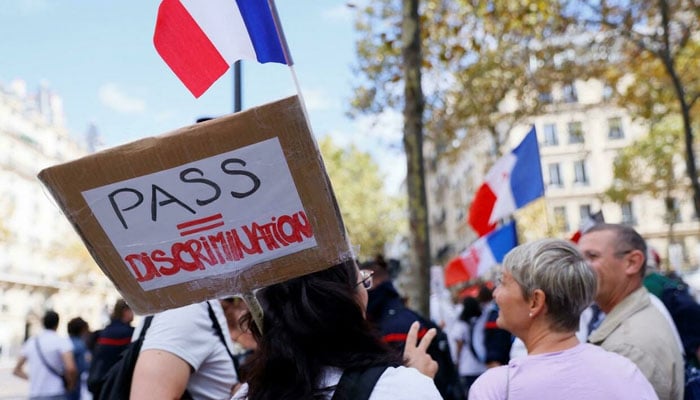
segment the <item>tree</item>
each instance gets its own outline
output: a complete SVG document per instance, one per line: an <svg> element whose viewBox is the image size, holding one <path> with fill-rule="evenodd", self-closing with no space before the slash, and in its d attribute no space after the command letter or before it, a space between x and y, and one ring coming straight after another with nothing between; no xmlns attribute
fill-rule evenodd
<svg viewBox="0 0 700 400"><path fill-rule="evenodd" d="M398 197L387 193L377 164L368 153L359 151L354 145L347 149L342 149L335 145L328 135L320 140L319 146L324 159L327 172L331 180L341 213L352 244L359 247L359 256L363 259L368 259L378 253L383 253L385 244L393 239L397 235L406 231L405 222L405 206Z"/></svg>
<svg viewBox="0 0 700 400"><path fill-rule="evenodd" d="M613 170L613 182L605 193L606 198L618 203L627 202L633 196L647 194L655 198L664 198L666 207L666 218L669 229L669 240L673 242L673 226L676 220L677 211L673 202L674 194L687 192L690 186L687 178L683 179L677 165L682 164L682 143L683 130L680 118L668 118L661 122L653 125L648 135L638 140L632 145L621 150L614 161Z"/></svg>
<svg viewBox="0 0 700 400"><path fill-rule="evenodd" d="M641 87L634 85L627 88L631 96L642 100L638 105L648 115L659 114L663 116L679 113L682 119L687 172L693 192L695 213L700 216L700 185L698 181L694 151L693 118L697 118L700 93L700 80L697 71L700 66L700 3L696 0L639 0L635 1L617 0L565 0L567 16L580 25L600 32L591 43L609 47L618 46L622 37L625 44L615 56L617 64L625 66L635 72L635 83L641 83ZM659 71L662 66L663 75L648 72Z"/></svg>
<svg viewBox="0 0 700 400"><path fill-rule="evenodd" d="M489 135L491 142L491 157L499 156L513 127L545 109L549 104L544 95L550 93L554 84L602 73L591 60L597 60L606 55L591 53L585 48L572 45L575 27L562 17L563 13L557 3L542 1L452 1L426 0L421 10L423 59L422 64L426 82L426 138L449 157ZM377 114L389 108L397 108L402 104L401 45L397 3L386 0L373 2L359 13L356 26L362 38L358 41L358 72L363 79L357 82L351 115L360 113Z"/></svg>
<svg viewBox="0 0 700 400"><path fill-rule="evenodd" d="M402 0L402 25L401 34L405 101L403 110L404 124L403 142L407 161L407 172L408 206L411 244L410 265L416 269L412 277L415 290L411 297L418 312L425 316L429 316L430 276L431 257L430 248L427 198L425 188L425 171L423 151L423 131L424 97L422 87L421 21L418 14L419 0Z"/></svg>

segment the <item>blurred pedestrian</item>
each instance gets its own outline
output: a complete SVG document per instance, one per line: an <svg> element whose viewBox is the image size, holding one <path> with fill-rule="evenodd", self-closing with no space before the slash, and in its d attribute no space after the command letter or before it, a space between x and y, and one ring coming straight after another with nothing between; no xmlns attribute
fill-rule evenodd
<svg viewBox="0 0 700 400"><path fill-rule="evenodd" d="M514 359L506 366L489 369L472 384L470 395L471 400L499 400L506 399L529 400L590 400L651 400L657 397L651 385L636 366L626 358L593 345L579 342L576 335L581 313L592 301L596 291L596 275L573 245L567 241L555 239L544 239L518 246L507 254L503 262L502 276L494 294L500 312L497 321L499 326L507 329L524 342L528 352L527 356Z"/></svg>
<svg viewBox="0 0 700 400"><path fill-rule="evenodd" d="M486 366L483 361L485 357L485 350L483 338L484 319L480 318L483 314L478 300L473 297L465 297L462 304L462 311L458 319L455 323L451 334L455 338L457 357L457 366L462 385L465 392L465 397L474 381L486 370Z"/></svg>
<svg viewBox="0 0 700 400"><path fill-rule="evenodd" d="M592 227L581 236L578 246L586 260L596 272L598 277L598 288L595 298L596 303L606 315L599 327L589 335L589 342L600 346L605 349L622 355L633 361L651 383L661 400L682 400L684 390L684 361L670 324L651 302L649 292L643 287L642 282L645 275L646 257L646 242L632 227L618 224L599 224Z"/></svg>
<svg viewBox="0 0 700 400"><path fill-rule="evenodd" d="M15 376L29 381L29 400L61 400L66 399L67 392L74 388L77 378L77 372L72 350L72 344L70 340L57 334L56 330L59 324L59 315L50 309L45 314L42 319L44 330L27 340L22 347L21 352L13 372ZM29 373L24 372L24 365L27 361L29 366Z"/></svg>
<svg viewBox="0 0 700 400"><path fill-rule="evenodd" d="M95 400L99 400L99 394L102 386L102 382L110 368L117 362L122 351L129 345L134 329L131 325L134 315L129 305L122 298L115 302L110 318L110 323L103 329L96 333L95 348L93 353L89 371L87 385Z"/></svg>
<svg viewBox="0 0 700 400"><path fill-rule="evenodd" d="M462 400L464 393L456 366L453 361L448 337L435 323L423 317L408 307L394 286L389 273L389 265L381 254L376 256L373 260L362 263L359 267L363 270L372 272L373 286L368 292L367 319L376 326L382 335L383 340L400 352L403 351L406 339L406 334L413 322L418 321L421 325L419 332L419 339L430 329L436 329L437 334L428 349L428 353L439 365L438 371L434 379L436 386L445 400Z"/></svg>
<svg viewBox="0 0 700 400"><path fill-rule="evenodd" d="M73 354L77 370L77 381L75 387L69 392L67 396L69 400L80 400L82 392L86 387L87 376L89 369L89 365L91 356L89 352L85 341L89 333L89 324L79 316L70 320L67 325L67 331L73 347Z"/></svg>

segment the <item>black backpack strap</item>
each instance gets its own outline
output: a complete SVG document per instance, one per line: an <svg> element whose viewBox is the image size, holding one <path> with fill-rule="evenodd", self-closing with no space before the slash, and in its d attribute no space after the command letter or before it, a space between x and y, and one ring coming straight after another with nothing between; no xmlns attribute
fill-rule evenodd
<svg viewBox="0 0 700 400"><path fill-rule="evenodd" d="M221 326L220 325L213 309L209 301L207 301L208 310L211 321L216 333L233 362L234 368L238 379L240 379L239 366L238 360L232 353L226 343Z"/></svg>
<svg viewBox="0 0 700 400"><path fill-rule="evenodd" d="M388 367L387 365L377 365L364 370L350 369L346 369L343 373L331 400L368 400L376 384L380 377Z"/></svg>

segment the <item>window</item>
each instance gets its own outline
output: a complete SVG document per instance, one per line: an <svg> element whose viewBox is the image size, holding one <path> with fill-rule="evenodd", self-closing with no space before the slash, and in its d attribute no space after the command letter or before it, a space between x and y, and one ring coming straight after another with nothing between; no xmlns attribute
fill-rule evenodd
<svg viewBox="0 0 700 400"><path fill-rule="evenodd" d="M677 223L681 222L680 205L678 199L670 197L665 198L666 215L666 219L667 223Z"/></svg>
<svg viewBox="0 0 700 400"><path fill-rule="evenodd" d="M561 187L562 186L562 182L560 172L560 167L559 163L548 164L549 181L549 185Z"/></svg>
<svg viewBox="0 0 700 400"><path fill-rule="evenodd" d="M544 104L550 104L553 102L553 98L551 92L540 92L539 95L539 101Z"/></svg>
<svg viewBox="0 0 700 400"><path fill-rule="evenodd" d="M585 221L590 218L591 214L591 208L590 204L584 204L579 206L580 221Z"/></svg>
<svg viewBox="0 0 700 400"><path fill-rule="evenodd" d="M609 101L613 96L614 92L612 86L608 85L610 84L605 84L603 88L602 96L604 101Z"/></svg>
<svg viewBox="0 0 700 400"><path fill-rule="evenodd" d="M554 146L558 145L558 140L556 128L556 124L544 124L544 139L543 146Z"/></svg>
<svg viewBox="0 0 700 400"><path fill-rule="evenodd" d="M562 98L564 102L569 103L574 103L578 101L577 94L575 87L573 83L569 83L565 85L564 85L562 89Z"/></svg>
<svg viewBox="0 0 700 400"><path fill-rule="evenodd" d="M557 206L553 208L553 214L554 218L555 226L561 227L562 231L569 231L569 225L568 220L566 214L566 210L565 206Z"/></svg>
<svg viewBox="0 0 700 400"><path fill-rule="evenodd" d="M585 160L579 160L574 162L574 174L575 176L574 183L579 184L587 185L589 183L587 175L586 170Z"/></svg>
<svg viewBox="0 0 700 400"><path fill-rule="evenodd" d="M621 220L622 224L632 225L636 225L636 220L634 216L632 204L631 202L626 202L621 204L621 213L622 217Z"/></svg>
<svg viewBox="0 0 700 400"><path fill-rule="evenodd" d="M608 135L608 139L620 139L624 138L624 133L622 127L622 120L618 117L608 119L609 130Z"/></svg>
<svg viewBox="0 0 700 400"><path fill-rule="evenodd" d="M573 122L569 122L567 126L568 134L568 140L569 144L584 143L582 124L580 121L575 121Z"/></svg>

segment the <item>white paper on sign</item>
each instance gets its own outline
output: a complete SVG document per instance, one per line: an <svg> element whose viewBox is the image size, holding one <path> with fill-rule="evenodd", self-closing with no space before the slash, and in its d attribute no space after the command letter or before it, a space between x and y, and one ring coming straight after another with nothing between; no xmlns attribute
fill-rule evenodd
<svg viewBox="0 0 700 400"><path fill-rule="evenodd" d="M124 264L141 286L146 291L240 270L255 264L317 246L313 231L302 204L278 139L273 138L255 144L169 169L107 185L82 192L83 197L121 257Z"/></svg>

